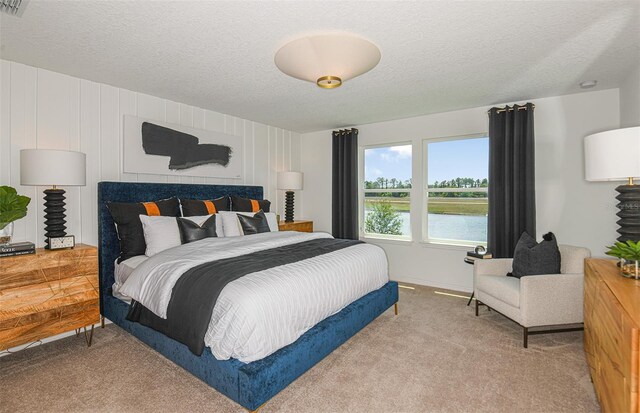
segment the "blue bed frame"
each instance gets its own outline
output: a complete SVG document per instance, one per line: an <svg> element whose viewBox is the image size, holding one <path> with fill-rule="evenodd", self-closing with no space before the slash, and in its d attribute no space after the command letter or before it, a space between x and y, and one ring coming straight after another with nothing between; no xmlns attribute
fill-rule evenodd
<svg viewBox="0 0 640 413"><path fill-rule="evenodd" d="M112 285L114 281L114 262L119 253L119 243L112 218L106 207L106 202L138 202L168 198L174 196L193 199L210 199L233 194L254 199L263 199L263 188L256 186L99 182L98 187L99 248L100 286L100 306L101 314L194 375L250 411L255 410L325 357L398 301L398 286L396 282L389 282L379 289L370 293L351 304L338 313L324 320L305 333L295 342L260 360L245 364L235 359L222 361L215 359L210 351L206 349L201 356L196 356L184 345L152 329L126 320L129 305L112 296Z"/></svg>

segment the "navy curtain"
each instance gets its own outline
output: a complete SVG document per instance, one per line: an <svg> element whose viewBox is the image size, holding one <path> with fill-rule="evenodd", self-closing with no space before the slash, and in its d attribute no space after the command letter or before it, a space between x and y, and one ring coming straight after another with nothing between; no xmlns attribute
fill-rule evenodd
<svg viewBox="0 0 640 413"><path fill-rule="evenodd" d="M358 191L357 174L358 160L357 129L333 131L332 135L332 149L333 155L332 178L332 235L336 238L359 239L358 222Z"/></svg>
<svg viewBox="0 0 640 413"><path fill-rule="evenodd" d="M517 241L524 230L535 239L536 234L534 130L534 107L530 102L523 106L515 105L511 108L492 108L489 112L489 182L488 197L489 203L488 226L488 249L495 258L512 258Z"/></svg>

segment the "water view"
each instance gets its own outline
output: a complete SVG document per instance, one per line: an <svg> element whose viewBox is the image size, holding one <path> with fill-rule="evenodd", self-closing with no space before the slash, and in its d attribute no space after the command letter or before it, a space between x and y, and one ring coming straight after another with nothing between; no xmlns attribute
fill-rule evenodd
<svg viewBox="0 0 640 413"><path fill-rule="evenodd" d="M487 236L487 216L459 215L435 214L428 214L428 234L431 239L439 239L469 241L473 243L481 243L486 242ZM410 223L410 212L398 212L399 216L402 221L402 234L407 235L411 234ZM372 211L366 211L366 216Z"/></svg>

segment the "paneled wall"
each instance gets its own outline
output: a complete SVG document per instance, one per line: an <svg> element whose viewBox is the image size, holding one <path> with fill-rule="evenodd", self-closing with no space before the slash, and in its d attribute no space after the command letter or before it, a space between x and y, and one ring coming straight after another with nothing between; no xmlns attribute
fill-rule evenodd
<svg viewBox="0 0 640 413"><path fill-rule="evenodd" d="M104 180L120 181L246 184L264 186L266 198L272 201L272 211L283 214L284 194L276 188L277 170L300 170L300 137L297 133L172 101L13 62L0 60L0 185L15 186L19 193L32 198L27 217L16 222L14 234L16 241L28 240L43 244L43 187L20 186L19 153L21 149L35 148L75 150L87 153L87 185L83 187L67 187L67 232L76 236L76 242L97 245L97 182ZM122 173L123 116L127 114L161 121L234 135L243 140L243 179L204 178Z"/></svg>

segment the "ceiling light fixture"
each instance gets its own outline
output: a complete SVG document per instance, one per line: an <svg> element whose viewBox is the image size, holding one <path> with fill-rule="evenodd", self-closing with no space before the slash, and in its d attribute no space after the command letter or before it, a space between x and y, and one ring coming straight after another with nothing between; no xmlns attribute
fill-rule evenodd
<svg viewBox="0 0 640 413"><path fill-rule="evenodd" d="M583 89L587 89L595 87L597 83L597 80L591 80L589 81L584 81L579 84L579 86Z"/></svg>
<svg viewBox="0 0 640 413"><path fill-rule="evenodd" d="M352 79L369 71L377 65L381 57L380 50L371 42L349 34L327 34L304 37L287 43L276 52L274 60L277 67L284 73L295 78L312 82L325 89L332 89L341 86L343 82Z"/></svg>

